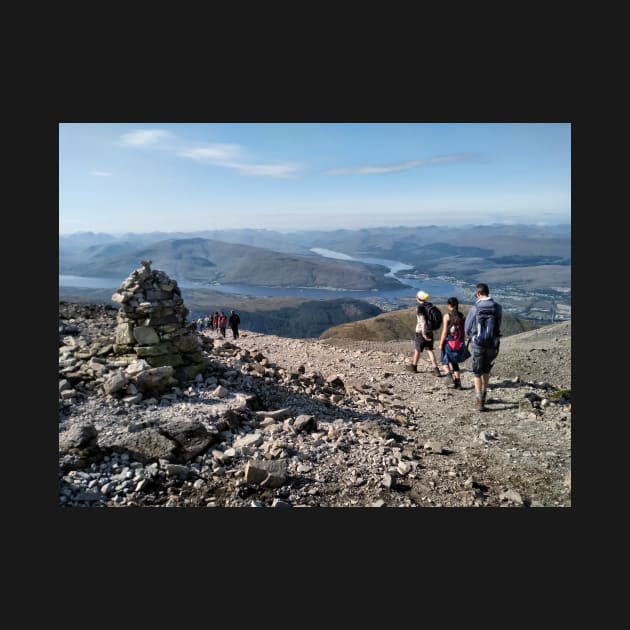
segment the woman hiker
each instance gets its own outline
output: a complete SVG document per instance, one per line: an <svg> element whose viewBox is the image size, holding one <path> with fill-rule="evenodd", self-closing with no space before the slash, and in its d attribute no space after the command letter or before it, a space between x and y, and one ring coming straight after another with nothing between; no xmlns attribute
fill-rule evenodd
<svg viewBox="0 0 630 630"><path fill-rule="evenodd" d="M451 378L453 389L461 389L461 380L459 363L464 361L471 356L465 342L464 324L465 320L464 315L459 310L459 305L457 297L450 297L447 301L447 307L448 311L444 314L442 330L439 346L441 354L441 361L446 367L446 372L444 376Z"/></svg>

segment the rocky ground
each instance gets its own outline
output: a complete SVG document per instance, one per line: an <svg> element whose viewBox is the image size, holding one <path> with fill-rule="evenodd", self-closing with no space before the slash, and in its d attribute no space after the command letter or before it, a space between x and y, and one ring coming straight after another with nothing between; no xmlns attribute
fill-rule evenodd
<svg viewBox="0 0 630 630"><path fill-rule="evenodd" d="M291 339L243 331L237 341L208 332L200 335L209 366L196 380L153 396L136 391L132 383L114 392L111 386L130 367L112 353L116 311L112 307L60 303L59 390L59 501L61 506L268 507L570 507L571 499L571 325L568 321L504 338L490 381L486 412L476 412L470 360L463 364L461 390L452 389L446 379L435 376L423 355L417 374L404 370L413 352L413 342L370 342Z"/></svg>

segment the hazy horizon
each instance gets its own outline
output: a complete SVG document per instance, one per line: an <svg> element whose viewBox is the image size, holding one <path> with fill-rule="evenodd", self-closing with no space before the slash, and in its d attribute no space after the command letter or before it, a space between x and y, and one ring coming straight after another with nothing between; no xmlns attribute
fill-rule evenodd
<svg viewBox="0 0 630 630"><path fill-rule="evenodd" d="M63 123L59 124L59 235L89 232L117 235L154 232L188 232L252 228L282 232L436 225L451 226L497 223L571 224L571 123L312 123Z"/></svg>
<svg viewBox="0 0 630 630"><path fill-rule="evenodd" d="M73 232L60 232L58 236L65 237L84 234L105 235L116 237L120 237L128 235L153 234L190 234L208 231L218 230L227 232L248 229L288 234L310 231L318 231L355 230L370 229L423 228L434 227L441 228L454 227L463 228L484 225L523 225L572 226L569 218L565 220L551 221L540 221L533 223L525 219L521 221L492 221L468 223L463 223L455 225L448 225L436 223L416 224L402 225L404 224L390 225L360 226L345 228L340 227L328 228L308 228L282 229L260 228L208 228L185 230L157 230L135 231L127 230L123 232L84 230L80 230Z"/></svg>

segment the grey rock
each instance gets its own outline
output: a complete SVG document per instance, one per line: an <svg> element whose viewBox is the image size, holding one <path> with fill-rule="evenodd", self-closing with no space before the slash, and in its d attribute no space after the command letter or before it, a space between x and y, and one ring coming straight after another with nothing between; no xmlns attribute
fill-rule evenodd
<svg viewBox="0 0 630 630"><path fill-rule="evenodd" d="M504 501L520 505L524 504L520 494L516 491L512 489L507 490L502 492L499 497L500 501Z"/></svg>
<svg viewBox="0 0 630 630"><path fill-rule="evenodd" d="M216 435L210 433L202 423L196 420L187 420L180 418L169 421L160 428L163 435L177 444L179 448L178 455L178 459L186 461L191 459L207 449L209 445L216 440Z"/></svg>
<svg viewBox="0 0 630 630"><path fill-rule="evenodd" d="M103 386L104 391L108 394L112 394L120 390L127 385L128 381L129 383L127 376L121 372L117 372L108 379L106 381Z"/></svg>
<svg viewBox="0 0 630 630"><path fill-rule="evenodd" d="M437 454L441 454L445 453L445 449L441 442L434 440L429 440L423 445L424 450Z"/></svg>
<svg viewBox="0 0 630 630"><path fill-rule="evenodd" d="M72 425L67 431L60 433L59 438L59 453L64 454L72 450L87 449L94 449L97 445L97 438L98 434L96 428L90 423Z"/></svg>
<svg viewBox="0 0 630 630"><path fill-rule="evenodd" d="M177 449L177 444L164 436L155 429L146 429L139 432L122 434L118 436L106 445L110 448L122 452L126 451L135 459L143 463L148 463L162 458L170 461Z"/></svg>
<svg viewBox="0 0 630 630"><path fill-rule="evenodd" d="M244 474L245 480L249 483L263 485L274 488L281 487L286 481L286 463L280 460L249 460L245 467Z"/></svg>
<svg viewBox="0 0 630 630"><path fill-rule="evenodd" d="M233 442L233 447L239 449L237 448L252 447L259 446L263 441L263 435L257 432L239 438Z"/></svg>

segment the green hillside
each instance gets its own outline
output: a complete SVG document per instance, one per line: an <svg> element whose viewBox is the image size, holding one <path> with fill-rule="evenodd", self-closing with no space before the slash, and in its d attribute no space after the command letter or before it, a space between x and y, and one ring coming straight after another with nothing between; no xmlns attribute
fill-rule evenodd
<svg viewBox="0 0 630 630"><path fill-rule="evenodd" d="M319 339L339 338L370 341L391 341L412 339L415 333L416 319L416 307L388 312L363 320L346 323L332 327L321 334ZM501 330L503 336L507 336L538 328L538 324L525 320L518 319L504 312ZM466 315L471 305L460 305L460 310ZM444 314L447 310L447 305L437 305ZM436 339L441 335L441 328L433 334Z"/></svg>

